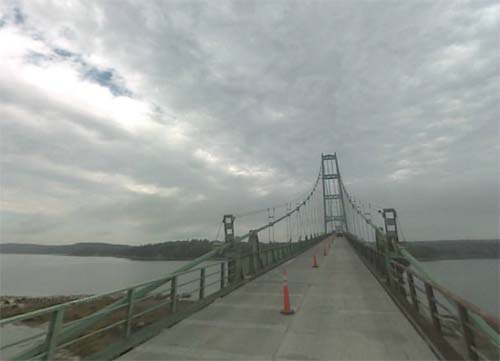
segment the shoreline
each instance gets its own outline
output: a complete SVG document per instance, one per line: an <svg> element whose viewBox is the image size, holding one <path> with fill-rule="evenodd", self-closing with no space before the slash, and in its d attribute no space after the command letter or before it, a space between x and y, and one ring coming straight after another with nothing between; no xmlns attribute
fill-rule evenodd
<svg viewBox="0 0 500 361"><path fill-rule="evenodd" d="M125 330L125 325L118 322L125 320L128 310L122 307L111 312L105 316L95 324L87 328L83 335L92 335L84 338L79 341L57 349L56 359L73 360L85 359L95 353L103 350L110 345L123 339L123 334ZM173 314L169 307L157 307L163 305L169 298L169 294L158 294L153 297L149 297L136 301L133 312L136 316L131 324L132 330L138 331L160 320ZM13 298L24 303L14 303L7 306L0 305L0 319L3 319L62 303L72 299L78 299L86 295L75 295L73 296L29 297L18 297L0 296L2 300ZM115 302L116 298L112 296L105 296L98 299L69 306L65 309L64 320L65 324L82 320L96 313ZM24 331L20 337L30 337L24 332L47 330L46 325L51 321L52 313L38 315L31 318L8 324L0 327L0 337L3 332L10 333L21 327L28 327L28 331ZM195 301L178 296L177 311L182 312L191 306ZM23 350L15 345L13 350L9 351L13 355ZM0 358L6 357L8 360L9 354L0 354ZM102 330L102 332L94 334L97 330Z"/></svg>
<svg viewBox="0 0 500 361"><path fill-rule="evenodd" d="M45 255L54 256L77 257L89 257L112 258L126 259L132 261L139 261L158 262L167 261L188 262L196 259L196 257L192 258L158 258L138 257L134 257L115 255L88 255L90 254L83 255L56 253L31 253L9 252L0 252L0 255L7 255L11 254L18 255ZM413 256L419 261L426 262L432 261L459 260L482 260L480 259L489 260L500 260L500 257L489 255L472 255L470 256L466 256L450 257L446 256L426 257ZM206 261L220 261L226 259L223 257L215 257Z"/></svg>
<svg viewBox="0 0 500 361"><path fill-rule="evenodd" d="M4 295L0 295L0 319L3 319L45 308L59 304L72 301L90 296L88 295L63 295L41 296L26 296Z"/></svg>
<svg viewBox="0 0 500 361"><path fill-rule="evenodd" d="M58 256L75 257L93 257L112 258L116 258L125 259L133 261L173 261L186 262L191 261L196 259L198 257L190 258L157 258L137 257L133 257L117 255L107 255L91 254L79 255L75 254L55 253L32 253L10 252L0 252L0 255L7 255L11 254L18 255L35 255L33 256L40 255ZM223 257L215 257L210 260L218 261L223 260Z"/></svg>
<svg viewBox="0 0 500 361"><path fill-rule="evenodd" d="M480 256L482 257L453 257L455 258L447 257L414 257L419 261L423 262L444 261L453 261L474 260L500 260L500 258L496 257L486 257Z"/></svg>

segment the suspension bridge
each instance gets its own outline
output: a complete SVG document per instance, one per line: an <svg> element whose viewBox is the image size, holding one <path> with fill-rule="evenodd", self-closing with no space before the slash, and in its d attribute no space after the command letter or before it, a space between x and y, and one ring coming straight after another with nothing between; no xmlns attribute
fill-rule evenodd
<svg viewBox="0 0 500 361"><path fill-rule="evenodd" d="M0 320L0 326L30 322L40 324L41 331L1 346L2 358L15 360L80 358L87 359L153 360L206 359L354 360L367 359L447 359L494 360L499 358L499 321L437 283L425 269L399 242L397 211L391 208L379 209L355 199L345 186L336 154L322 154L319 172L310 192L299 200L255 211L223 215L222 225L225 243L162 278Z"/></svg>

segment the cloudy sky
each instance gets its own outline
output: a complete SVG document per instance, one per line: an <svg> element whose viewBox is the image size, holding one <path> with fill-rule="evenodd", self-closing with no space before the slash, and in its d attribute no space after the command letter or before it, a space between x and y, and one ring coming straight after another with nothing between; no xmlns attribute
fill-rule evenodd
<svg viewBox="0 0 500 361"><path fill-rule="evenodd" d="M0 1L1 241L52 244L91 241L138 244L192 237L214 237L222 215L280 204L308 191L318 171L321 153L337 152L346 185L358 199L398 209L407 239L430 239L498 237L499 209L499 163L500 73L499 64L500 4L496 1L206 1Z"/></svg>

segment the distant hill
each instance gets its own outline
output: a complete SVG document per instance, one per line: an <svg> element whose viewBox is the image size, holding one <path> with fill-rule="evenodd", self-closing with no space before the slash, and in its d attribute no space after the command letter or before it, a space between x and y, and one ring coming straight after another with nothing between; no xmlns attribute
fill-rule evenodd
<svg viewBox="0 0 500 361"><path fill-rule="evenodd" d="M461 259L500 259L500 240L490 239L486 239L484 240L449 240L401 242L402 245L415 257L420 260L438 260Z"/></svg>
<svg viewBox="0 0 500 361"><path fill-rule="evenodd" d="M0 243L0 253L68 255L77 256L102 256L123 257L132 259L153 260L189 260L201 256L222 243L215 241L194 239L192 240L166 242L136 246L118 244L98 243L79 243L68 245L47 245L12 243ZM482 258L489 259L500 259L500 240L441 240L439 241L418 241L401 243L413 256L420 260L474 259ZM263 249L268 245L263 244Z"/></svg>
<svg viewBox="0 0 500 361"><path fill-rule="evenodd" d="M32 244L10 243L0 243L0 253L21 254L42 254L61 255L84 256L103 256L124 257L134 259L157 260L189 260L200 256L208 252L220 243L218 242L213 242L206 240L193 240L166 242L136 246L115 244L99 243L79 243L68 245L46 245Z"/></svg>
<svg viewBox="0 0 500 361"><path fill-rule="evenodd" d="M78 243L70 245L62 245L58 246L52 245L27 244L17 243L6 243L4 244L0 243L0 253L10 253L33 254L59 254L98 255L102 253L109 253L120 252L133 247L125 245L119 245L103 243Z"/></svg>

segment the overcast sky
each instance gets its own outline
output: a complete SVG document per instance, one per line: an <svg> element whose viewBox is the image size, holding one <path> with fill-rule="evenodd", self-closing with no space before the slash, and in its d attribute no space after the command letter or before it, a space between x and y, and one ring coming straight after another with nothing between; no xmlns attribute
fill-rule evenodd
<svg viewBox="0 0 500 361"><path fill-rule="evenodd" d="M337 152L346 186L359 199L398 210L406 237L411 240L498 237L499 212L500 6L498 1L205 1L0 1L1 241L55 244L89 241L137 244L195 237L214 238L221 215L280 204L309 190L318 172L321 153Z"/></svg>

